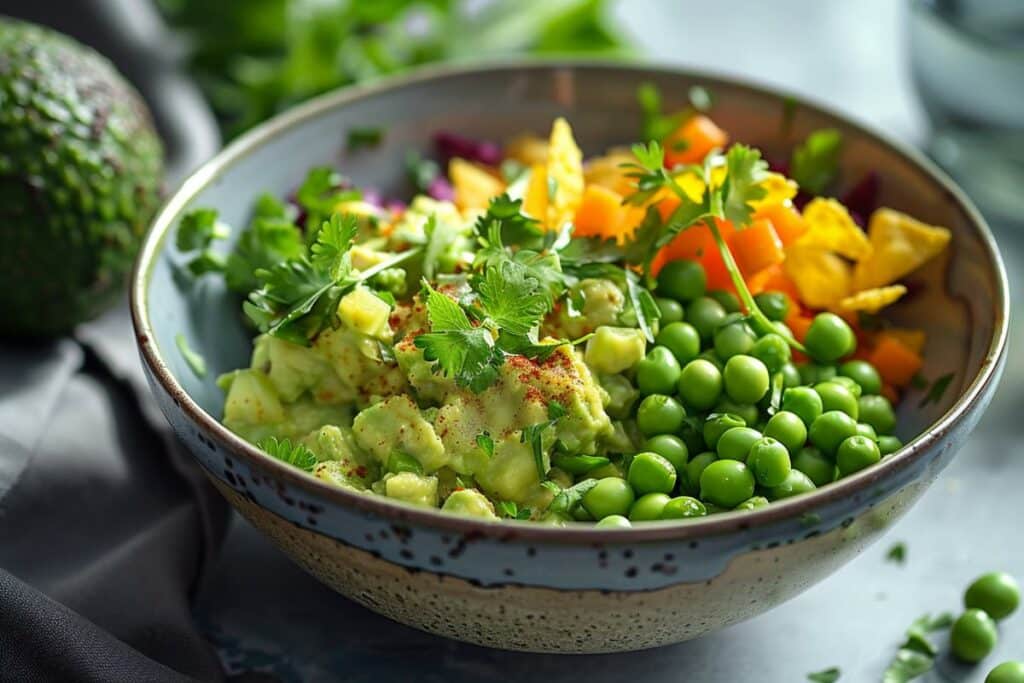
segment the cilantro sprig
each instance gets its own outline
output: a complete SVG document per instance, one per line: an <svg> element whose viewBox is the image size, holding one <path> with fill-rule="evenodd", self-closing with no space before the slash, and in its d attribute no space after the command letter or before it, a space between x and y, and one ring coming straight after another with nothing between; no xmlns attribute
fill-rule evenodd
<svg viewBox="0 0 1024 683"><path fill-rule="evenodd" d="M791 155L790 168L790 175L804 191L814 195L821 195L834 180L838 173L838 165L842 144L842 134L836 129L821 129L811 133L804 142L795 147Z"/></svg>
<svg viewBox="0 0 1024 683"><path fill-rule="evenodd" d="M293 443L286 438L280 440L275 437L268 437L257 442L257 447L275 458L310 473L318 462L316 455L307 447L300 443Z"/></svg>
<svg viewBox="0 0 1024 683"><path fill-rule="evenodd" d="M548 420L529 425L523 428L521 436L521 443L530 445L537 470L539 480L543 481L547 473L547 468L544 463L544 435L549 429L554 427L566 413L565 407L556 401L551 401L548 405Z"/></svg>

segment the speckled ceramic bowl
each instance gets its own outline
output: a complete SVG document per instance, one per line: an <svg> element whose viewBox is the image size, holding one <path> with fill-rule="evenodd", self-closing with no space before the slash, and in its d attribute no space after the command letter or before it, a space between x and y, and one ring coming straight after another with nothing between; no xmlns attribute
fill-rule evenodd
<svg viewBox="0 0 1024 683"><path fill-rule="evenodd" d="M601 652L647 648L691 638L763 612L820 581L864 549L907 510L949 462L974 427L992 396L1004 360L1008 309L1006 277L992 237L979 214L945 176L919 154L818 107L800 102L786 127L781 94L703 74L628 66L558 63L426 71L410 77L327 95L282 115L240 138L186 181L160 213L146 239L134 275L132 309L140 352L154 392L172 427L227 499L305 569L344 595L394 619L445 636L501 648L561 652ZM401 193L404 157L409 148L428 150L432 132L446 128L471 136L501 140L523 131L545 132L556 115L568 116L586 153L634 140L641 124L634 91L644 79L658 84L671 105L682 105L689 85L701 84L714 91L716 120L737 138L771 151L784 150L813 129L828 125L843 131L842 178L848 183L870 170L880 173L883 203L954 231L948 256L914 274L914 293L889 312L899 323L928 329L926 377L955 372L953 384L940 401L920 408L912 392L900 411L900 432L909 446L874 467L814 492L754 511L722 514L701 520L648 523L629 530L557 528L526 523L491 523L450 516L336 488L268 457L219 425L223 396L213 381L218 373L247 364L251 342L238 316L239 303L212 278L195 285L175 276L180 260L169 237L181 214L193 206L214 206L231 225L244 226L253 196L261 190L288 195L311 165L334 164L358 183ZM348 157L343 153L346 130L367 124L387 129L382 147ZM211 372L197 379L174 346L179 332L205 357Z"/></svg>

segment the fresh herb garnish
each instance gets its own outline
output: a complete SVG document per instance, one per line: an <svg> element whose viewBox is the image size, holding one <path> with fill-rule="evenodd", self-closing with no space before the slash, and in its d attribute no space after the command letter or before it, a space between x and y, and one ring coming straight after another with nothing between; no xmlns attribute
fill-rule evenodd
<svg viewBox="0 0 1024 683"><path fill-rule="evenodd" d="M531 509L527 507L520 508L514 501L499 501L496 506L498 510L504 517L519 520L527 520L531 517L532 513Z"/></svg>
<svg viewBox="0 0 1024 683"><path fill-rule="evenodd" d="M537 470L539 480L543 481L547 472L547 468L544 463L543 435L548 428L554 427L558 420L566 414L565 408L558 401L550 401L548 405L548 419L542 422L529 425L523 428L521 436L521 443L530 445Z"/></svg>
<svg viewBox="0 0 1024 683"><path fill-rule="evenodd" d="M194 374L200 379L204 378L207 372L207 368L204 357L190 347L183 333L178 333L175 337L175 343L181 355Z"/></svg>
<svg viewBox="0 0 1024 683"><path fill-rule="evenodd" d="M414 150L410 150L407 154L406 159L406 171L411 183L417 192L422 193L429 193L432 182L440 175L441 171L440 167L437 162L431 159L422 157L419 153Z"/></svg>
<svg viewBox="0 0 1024 683"><path fill-rule="evenodd" d="M813 683L834 683L839 680L841 676L841 670L837 667L831 667L820 671L807 674L807 680Z"/></svg>
<svg viewBox="0 0 1024 683"><path fill-rule="evenodd" d="M381 144L384 136L384 132L382 128L368 127L358 127L349 129L346 138L346 148L348 152L353 152L362 149L373 148Z"/></svg>
<svg viewBox="0 0 1024 683"><path fill-rule="evenodd" d="M948 373L939 377L933 382L925 395L918 404L918 408L922 408L931 403L939 403L955 377L955 373Z"/></svg>
<svg viewBox="0 0 1024 683"><path fill-rule="evenodd" d="M907 630L906 638L883 675L882 683L905 683L926 673L933 667L938 650L928 636L932 632L950 627L953 622L953 616L947 612L933 617L927 614L915 619Z"/></svg>
<svg viewBox="0 0 1024 683"><path fill-rule="evenodd" d="M842 147L842 134L836 129L821 129L811 133L804 142L797 146L793 151L790 164L790 175L804 191L814 195L821 195L835 178L838 172L839 155Z"/></svg>
<svg viewBox="0 0 1024 683"><path fill-rule="evenodd" d="M789 96L782 97L781 132L782 136L788 136L792 126L798 106L796 98Z"/></svg>
<svg viewBox="0 0 1024 683"><path fill-rule="evenodd" d="M227 238L230 233L229 227L218 221L218 213L215 209L201 208L185 214L180 221L176 237L176 247L181 252L199 252L185 265L192 274L197 277L208 272L221 272L224 267L224 258L210 249L214 240Z"/></svg>
<svg viewBox="0 0 1024 683"><path fill-rule="evenodd" d="M275 458L310 473L319 460L312 451L301 443L292 444L290 440L286 438L280 440L275 437L268 437L257 442L257 447Z"/></svg>
<svg viewBox="0 0 1024 683"><path fill-rule="evenodd" d="M432 331L415 337L414 344L423 351L425 360L437 363L437 368L443 376L454 378L457 384L469 388L479 394L495 381L498 375L491 331L487 327L473 325L462 307L446 295L437 291L425 282L424 287L427 311Z"/></svg>
<svg viewBox="0 0 1024 683"><path fill-rule="evenodd" d="M552 512L567 514L571 514L572 510L582 501L583 496L598 484L599 479L586 479L568 488L563 489L553 482L548 481L544 481L543 485L553 491L555 495L550 504L548 510Z"/></svg>
<svg viewBox="0 0 1024 683"><path fill-rule="evenodd" d="M487 456L489 458L493 457L495 445L493 439L488 431L486 430L477 435L475 441L478 446Z"/></svg>
<svg viewBox="0 0 1024 683"><path fill-rule="evenodd" d="M697 113L709 111L713 104L713 99L709 90L702 86L696 85L690 87L688 91L689 106L679 111L669 114L662 113L663 104L660 91L653 83L645 82L637 88L637 97L642 113L641 139L645 141L663 141L678 129L685 122Z"/></svg>
<svg viewBox="0 0 1024 683"><path fill-rule="evenodd" d="M572 475L582 475L598 467L608 464L611 461L607 457L591 455L572 455L561 453L557 453L552 455L552 465Z"/></svg>
<svg viewBox="0 0 1024 683"><path fill-rule="evenodd" d="M308 172L306 177L296 192L296 201L306 213L305 226L308 240L315 238L315 230L334 213L338 210L338 205L344 202L358 200L363 196L360 190L344 187L344 178L331 167L314 167Z"/></svg>
<svg viewBox="0 0 1024 683"><path fill-rule="evenodd" d="M897 542L890 547L886 553L885 560L898 564L904 564L906 559L906 544L902 542Z"/></svg>

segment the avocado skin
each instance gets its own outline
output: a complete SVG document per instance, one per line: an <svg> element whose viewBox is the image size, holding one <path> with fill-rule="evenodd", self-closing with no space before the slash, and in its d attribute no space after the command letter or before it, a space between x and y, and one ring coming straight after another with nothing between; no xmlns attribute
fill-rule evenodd
<svg viewBox="0 0 1024 683"><path fill-rule="evenodd" d="M37 337L59 335L105 310L119 298L142 236L161 200L163 151L148 111L139 95L103 56L65 36L35 25L0 17L0 337Z"/></svg>

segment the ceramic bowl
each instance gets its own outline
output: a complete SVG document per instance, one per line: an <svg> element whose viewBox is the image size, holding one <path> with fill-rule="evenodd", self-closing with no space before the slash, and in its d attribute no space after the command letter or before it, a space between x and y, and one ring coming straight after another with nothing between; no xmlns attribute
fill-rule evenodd
<svg viewBox="0 0 1024 683"><path fill-rule="evenodd" d="M694 72L606 64L558 62L424 71L404 78L329 94L281 115L238 139L187 180L158 215L141 251L132 287L132 311L141 355L154 394L175 431L228 501L306 570L347 597L396 620L438 634L492 647L548 652L606 652L646 648L689 639L758 614L794 596L838 569L894 524L946 466L977 423L993 393L1004 361L1008 310L1006 277L994 241L982 218L950 180L921 155L827 110L759 87ZM913 294L887 312L892 320L928 331L924 377L955 373L943 398L918 408L921 396L912 391L901 406L899 431L908 446L873 467L816 491L749 512L733 512L685 522L656 522L620 530L476 521L338 489L263 454L219 424L223 397L214 380L218 373L248 364L251 339L239 316L239 302L212 277L196 283L177 276L181 260L170 237L183 211L211 205L236 229L246 224L253 196L260 191L289 195L310 166L332 164L360 184L398 195L405 193L403 163L408 149L430 152L432 133L443 128L474 137L502 140L524 131L545 132L556 115L568 117L586 154L636 139L641 124L634 92L641 81L657 83L671 106L683 106L689 86L703 85L715 95L714 119L737 138L779 155L816 128L830 126L843 132L842 182L848 185L870 170L879 174L882 203L953 230L952 249L911 277ZM387 134L377 150L345 154L346 130L369 125L382 127ZM210 373L199 379L188 367L174 344L179 333L206 359Z"/></svg>

